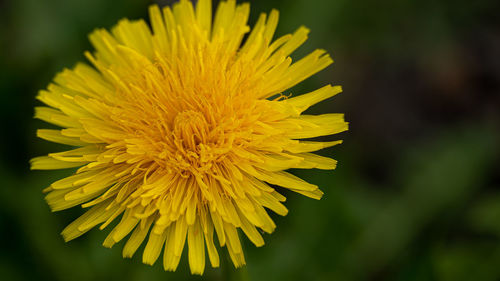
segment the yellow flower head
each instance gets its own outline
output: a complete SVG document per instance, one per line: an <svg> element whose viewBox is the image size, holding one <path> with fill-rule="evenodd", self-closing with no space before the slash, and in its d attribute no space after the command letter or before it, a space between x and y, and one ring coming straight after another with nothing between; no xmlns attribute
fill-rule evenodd
<svg viewBox="0 0 500 281"><path fill-rule="evenodd" d="M322 50L317 50L294 63L289 55L307 39L308 29L301 27L294 33L272 40L278 20L278 12L273 10L268 16L262 14L251 32L247 24L249 3L238 5L232 0L220 4L212 21L211 0L199 0L195 8L188 0L182 0L171 8L150 7L151 28L143 21L122 20L109 32L103 29L96 30L89 36L96 53L85 53L93 67L82 63L57 75L47 90L41 90L37 98L48 106L37 107L34 117L59 126L63 129L39 129L36 134L42 139L72 146L77 148L32 159L32 169L57 169L79 167L74 174L55 182L45 189L47 202L54 212L80 205L88 210L63 230L62 235L66 241L76 238L99 224L101 229L121 217L103 243L109 248L130 234L123 250L123 257L131 257L146 239L142 262L153 265L164 248L163 261L164 269L173 271L177 268L187 238L189 265L193 274L202 274L205 267L205 250L213 267L219 266L219 258L214 239L215 234L220 247L226 246L234 265L238 267L245 264L238 228L257 246L265 244L258 228L269 234L276 228L266 209L286 216L285 198L277 191L279 186L319 200L323 193L314 185L284 171L290 168L334 169L337 161L310 153L340 143L300 140L338 133L348 129L342 114L306 115L301 113L311 106L340 92L342 88L329 86L292 98L283 97L283 92L331 64L333 60Z"/></svg>

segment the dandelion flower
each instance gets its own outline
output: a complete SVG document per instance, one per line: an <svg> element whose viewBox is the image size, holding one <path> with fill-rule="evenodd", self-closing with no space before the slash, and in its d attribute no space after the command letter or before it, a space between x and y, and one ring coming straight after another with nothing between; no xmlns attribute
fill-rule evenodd
<svg viewBox="0 0 500 281"><path fill-rule="evenodd" d="M98 225L103 229L116 222L102 245L110 247L124 239L123 257L132 257L139 247L145 243L142 259L145 264L154 264L163 251L164 270L176 271L187 239L188 257L191 273L203 274L207 253L211 266L219 267L219 258L216 243L225 246L235 266L239 267L245 264L239 233L239 229L258 247L264 244L261 232L272 233L276 226L267 210L286 216L285 197L278 192L284 188L318 200L323 194L319 188L285 171L291 168L335 169L336 161L310 152L338 144L342 141L319 142L307 139L334 134L348 130L342 114L304 115L306 108L342 92L339 86L328 86L294 97L286 97L285 91L331 64L332 60L324 50L317 50L294 63L289 55L307 39L308 29L301 27L294 33L272 40L278 21L278 11L261 15L252 30L248 27L249 3L238 4L233 0L220 3L212 21L211 0L199 0L195 8L188 0L182 0L171 8L149 7L151 28L143 21L122 20L109 32L103 29L95 30L89 37L96 52L85 54L91 65L79 63L71 70L66 69L57 75L47 89L40 92L37 98L46 105L35 109L35 117L58 126L62 129L39 129L37 134L39 138L74 147L69 150L31 159L32 170L77 168L74 174L53 183L44 190L48 204L54 212L80 205L87 211L63 230L62 235L66 241L75 239Z"/></svg>

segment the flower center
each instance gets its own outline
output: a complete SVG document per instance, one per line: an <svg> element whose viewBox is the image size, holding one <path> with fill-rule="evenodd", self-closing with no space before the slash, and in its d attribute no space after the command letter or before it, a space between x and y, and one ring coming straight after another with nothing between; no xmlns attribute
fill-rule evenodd
<svg viewBox="0 0 500 281"><path fill-rule="evenodd" d="M188 110L178 113L174 120L174 128L173 132L176 145L179 150L185 150L195 152L200 144L207 142L208 125L202 113L196 111Z"/></svg>
<svg viewBox="0 0 500 281"><path fill-rule="evenodd" d="M198 111L188 110L178 113L174 120L173 132L173 139L176 149L175 155L173 160L179 172L185 177L195 174L204 174L208 172L212 169L214 164L222 159L229 149L226 149L232 145L224 139L229 135L224 134L223 130L215 124L210 124L202 113Z"/></svg>

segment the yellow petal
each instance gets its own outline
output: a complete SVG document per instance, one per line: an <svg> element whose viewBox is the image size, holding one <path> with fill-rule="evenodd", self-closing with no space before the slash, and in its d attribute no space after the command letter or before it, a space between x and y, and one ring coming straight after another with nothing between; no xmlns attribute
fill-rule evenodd
<svg viewBox="0 0 500 281"><path fill-rule="evenodd" d="M105 221L114 211L114 209L110 210L106 210L109 203L109 201L106 203L102 203L93 207L82 215L77 219L67 226L61 233L61 234L66 242L74 239L82 235L88 231L94 226L100 223Z"/></svg>
<svg viewBox="0 0 500 281"><path fill-rule="evenodd" d="M303 153L299 154L295 155L304 159L302 161L296 166L294 168L308 169L317 168L317 169L332 170L336 168L337 162L336 160L326 157L325 157L310 153Z"/></svg>
<svg viewBox="0 0 500 281"><path fill-rule="evenodd" d="M312 92L281 101L287 104L291 105L299 109L300 114L301 113L313 105L331 97L338 94L338 93L342 92L342 88L340 86L336 86L332 87L330 84L324 87Z"/></svg>
<svg viewBox="0 0 500 281"><path fill-rule="evenodd" d="M41 157L36 157L30 160L31 168L33 170L47 170L60 169L71 168L80 166L84 165L89 162L70 162L58 160L51 157L45 156L39 156Z"/></svg>
<svg viewBox="0 0 500 281"><path fill-rule="evenodd" d="M167 236L167 232L165 230L164 232L160 234L150 233L148 242L147 243L143 253L143 257L142 259L143 263L150 265L154 264L158 258L162 250Z"/></svg>
<svg viewBox="0 0 500 281"><path fill-rule="evenodd" d="M188 255L191 274L197 274L202 275L204 271L205 265L205 250L204 235L201 228L199 221L190 226L188 232Z"/></svg>
<svg viewBox="0 0 500 281"><path fill-rule="evenodd" d="M69 137L62 135L60 130L44 129L40 129L38 130L37 131L37 136L41 138L49 141L68 145L75 146L84 146L87 144L79 139L73 137Z"/></svg>

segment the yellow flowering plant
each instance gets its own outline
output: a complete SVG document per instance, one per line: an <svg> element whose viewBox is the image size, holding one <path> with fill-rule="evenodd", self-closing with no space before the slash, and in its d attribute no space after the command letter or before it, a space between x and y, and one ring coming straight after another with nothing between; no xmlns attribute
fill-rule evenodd
<svg viewBox="0 0 500 281"><path fill-rule="evenodd" d="M216 245L225 246L235 266L239 267L245 264L238 228L257 246L265 244L260 230L270 234L276 227L267 210L286 216L285 197L278 192L283 188L320 200L323 194L319 188L285 171L291 168L312 169L334 169L337 161L310 153L342 142L338 141L322 142L307 139L339 133L348 129L342 114L307 115L302 113L311 106L341 92L340 86L325 86L312 92L289 98L282 93L331 64L332 60L324 50L317 50L293 63L290 55L307 39L308 29L301 27L294 33L272 40L278 21L278 12L274 10L268 15L262 13L252 30L248 25L249 3L238 4L233 0L220 3L212 20L211 0L199 0L195 8L188 0L182 0L171 7L150 6L150 27L142 20L132 21L124 19L109 31L100 28L89 35L96 52L85 54L90 64L81 63L58 74L46 90L39 91L38 99L46 105L35 108L35 117L58 126L62 129L39 129L36 134L42 139L75 147L69 150L31 159L32 170L78 168L71 176L58 180L45 189L47 202L54 212L80 205L87 211L63 230L62 235L66 241L74 239L100 224L100 230L119 219L103 243L108 248L129 236L123 248L123 257L131 257L146 240L142 261L147 264L154 264L163 250L163 265L165 270L176 271L187 239L189 264L192 274L204 274L206 252L212 267L219 267L219 257Z"/></svg>

